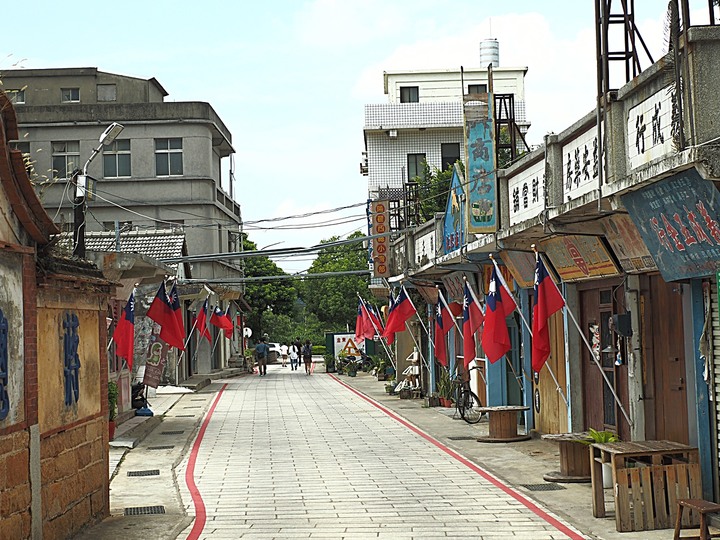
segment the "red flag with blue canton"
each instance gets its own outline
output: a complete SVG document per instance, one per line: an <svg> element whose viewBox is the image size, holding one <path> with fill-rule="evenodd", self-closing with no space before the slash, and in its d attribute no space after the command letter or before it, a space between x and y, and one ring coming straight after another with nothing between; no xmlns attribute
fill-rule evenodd
<svg viewBox="0 0 720 540"><path fill-rule="evenodd" d="M476 353L475 332L482 326L484 318L481 310L470 290L469 286L466 281L464 288L463 309L463 348L464 364L466 368L471 361L475 360Z"/></svg>
<svg viewBox="0 0 720 540"><path fill-rule="evenodd" d="M372 304L367 303L366 305L368 312L369 317L372 322L371 326L372 326L374 331L377 331L378 334L382 334L384 328L383 327L382 321L378 311Z"/></svg>
<svg viewBox="0 0 720 540"><path fill-rule="evenodd" d="M150 307L147 312L147 316L161 326L160 337L162 339L171 346L180 349L184 349L184 335L180 333L178 326L178 320L175 314L173 304L167 294L165 283L162 282Z"/></svg>
<svg viewBox="0 0 720 540"><path fill-rule="evenodd" d="M184 349L185 334L185 330L182 311L175 281L169 294L169 298L175 317L177 325L177 335L180 336L183 346L178 348ZM161 330L161 338L162 336L162 328Z"/></svg>
<svg viewBox="0 0 720 540"><path fill-rule="evenodd" d="M358 303L356 319L355 332L355 341L358 342L364 338L364 316L362 308L362 300L358 298Z"/></svg>
<svg viewBox="0 0 720 540"><path fill-rule="evenodd" d="M218 305L214 309L210 319L210 323L219 328L223 330L232 330L232 325L225 316L225 314Z"/></svg>
<svg viewBox="0 0 720 540"><path fill-rule="evenodd" d="M229 312L230 310L230 305L229 303L224 316L227 320L228 327L225 329L224 334L227 339L232 339L234 331L235 325L231 316Z"/></svg>
<svg viewBox="0 0 720 540"><path fill-rule="evenodd" d="M482 338L482 347L489 361L493 363L503 357L511 348L511 343L507 326L506 318L516 307L515 301L501 284L496 268L493 268L490 281L488 294L486 298L485 323Z"/></svg>
<svg viewBox="0 0 720 540"><path fill-rule="evenodd" d="M448 366L447 353L447 349L445 336L449 331L453 324L453 316L440 300L437 302L435 312L435 329L434 342L435 356L443 366Z"/></svg>
<svg viewBox="0 0 720 540"><path fill-rule="evenodd" d="M532 338L532 368L535 372L539 372L547 360L551 351L549 333L549 317L564 307L565 302L559 290L547 271L540 257L538 255L536 265L533 303Z"/></svg>
<svg viewBox="0 0 720 540"><path fill-rule="evenodd" d="M134 355L134 315L135 301L133 292L130 296L123 310L119 321L116 326L113 336L116 348L116 355L126 360L130 371L132 370Z"/></svg>
<svg viewBox="0 0 720 540"><path fill-rule="evenodd" d="M199 311L196 321L196 325L198 329L200 336L207 338L208 342L212 342L211 336L207 327L207 316L208 300L206 299L202 307Z"/></svg>
<svg viewBox="0 0 720 540"><path fill-rule="evenodd" d="M403 287L394 302L390 310L383 335L387 340L388 344L394 343L395 333L405 329L405 322L417 312L414 306Z"/></svg>

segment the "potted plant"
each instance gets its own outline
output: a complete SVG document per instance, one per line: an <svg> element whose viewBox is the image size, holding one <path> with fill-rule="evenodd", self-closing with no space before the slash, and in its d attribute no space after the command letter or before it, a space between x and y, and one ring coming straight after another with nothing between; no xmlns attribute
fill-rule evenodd
<svg viewBox="0 0 720 540"><path fill-rule="evenodd" d="M450 377L449 372L445 369L440 369L440 375L437 382L437 392L441 406L448 407L452 407L452 380Z"/></svg>
<svg viewBox="0 0 720 540"><path fill-rule="evenodd" d="M336 371L335 359L332 353L325 353L324 358L326 373L335 373Z"/></svg>
<svg viewBox="0 0 720 540"><path fill-rule="evenodd" d="M386 393L391 394L393 393L395 386L394 378L390 377L386 382L384 387L386 392Z"/></svg>
<svg viewBox="0 0 720 540"><path fill-rule="evenodd" d="M346 374L350 377L355 377L357 373L357 366L356 362L352 361L348 361L345 365L344 369Z"/></svg>
<svg viewBox="0 0 720 540"><path fill-rule="evenodd" d="M113 440L116 426L115 421L117 414L118 386L115 381L109 381L108 384L109 429L109 440Z"/></svg>
<svg viewBox="0 0 720 540"><path fill-rule="evenodd" d="M609 431L599 431L589 428L587 439L581 442L588 445L595 443L608 443L619 442L620 439L616 433ZM612 470L611 464L603 461L602 466L602 472L603 488L607 489L613 487Z"/></svg>

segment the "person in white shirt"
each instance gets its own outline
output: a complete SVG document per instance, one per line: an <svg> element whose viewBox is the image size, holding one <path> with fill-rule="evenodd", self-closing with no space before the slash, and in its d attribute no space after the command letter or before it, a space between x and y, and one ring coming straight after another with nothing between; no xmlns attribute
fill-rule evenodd
<svg viewBox="0 0 720 540"><path fill-rule="evenodd" d="M300 348L294 341L289 348L289 353L291 365L291 370L297 370L298 368L300 353Z"/></svg>
<svg viewBox="0 0 720 540"><path fill-rule="evenodd" d="M280 351L282 363L282 367L286 367L287 363L288 355L288 347L286 343L282 343L280 347Z"/></svg>

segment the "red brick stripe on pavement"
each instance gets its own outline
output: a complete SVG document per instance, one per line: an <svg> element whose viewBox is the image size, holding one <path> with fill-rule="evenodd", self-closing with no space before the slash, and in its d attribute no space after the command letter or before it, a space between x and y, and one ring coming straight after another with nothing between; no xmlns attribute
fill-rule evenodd
<svg viewBox="0 0 720 540"><path fill-rule="evenodd" d="M439 441L402 418L373 399L343 382L334 375L330 375L334 380L378 409L432 444L447 454L460 462L475 472L501 490L518 501L539 517L573 540L585 540L586 537L573 530L549 514L511 487L505 484L489 472L454 451Z"/></svg>

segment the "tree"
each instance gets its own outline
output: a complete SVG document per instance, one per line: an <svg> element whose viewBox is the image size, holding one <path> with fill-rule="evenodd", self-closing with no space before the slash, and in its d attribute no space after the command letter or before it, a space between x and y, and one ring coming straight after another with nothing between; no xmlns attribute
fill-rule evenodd
<svg viewBox="0 0 720 540"><path fill-rule="evenodd" d="M303 283L301 295L306 304L308 311L316 316L319 321L326 325L328 331L343 331L348 327L354 328L357 311L357 293L361 294L366 299L369 295L366 276L343 275L318 279L308 279ZM321 251L307 273L314 274L326 272L336 272L368 269L367 251L360 242L330 247ZM360 232L355 232L348 239L360 238L364 235ZM324 240L320 243L336 242L339 238L333 237L328 240Z"/></svg>
<svg viewBox="0 0 720 540"><path fill-rule="evenodd" d="M418 183L419 207L419 213L421 222L425 222L434 218L435 213L440 212L445 212L452 179L453 168L449 167L443 171L434 166L432 171L426 161L423 165L423 174L412 179Z"/></svg>
<svg viewBox="0 0 720 540"><path fill-rule="evenodd" d="M264 316L265 312L269 311L276 315L292 316L294 303L297 298L297 291L290 281L279 280L271 281L254 281L246 283L245 298L252 309L247 318L248 324L259 337L268 330ZM245 277L260 277L284 275L286 273L267 257L247 257L245 261ZM242 238L244 251L257 251L257 245L248 239L244 232Z"/></svg>

